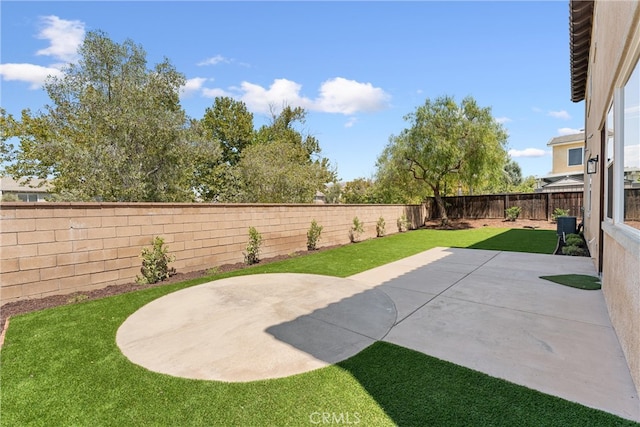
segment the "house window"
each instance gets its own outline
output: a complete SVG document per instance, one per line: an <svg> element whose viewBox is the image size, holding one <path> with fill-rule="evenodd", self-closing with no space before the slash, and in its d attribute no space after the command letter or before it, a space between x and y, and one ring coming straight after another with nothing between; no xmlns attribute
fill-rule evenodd
<svg viewBox="0 0 640 427"><path fill-rule="evenodd" d="M583 149L581 148L571 148L573 149L568 149L568 166L579 166L583 164Z"/></svg>
<svg viewBox="0 0 640 427"><path fill-rule="evenodd" d="M613 218L613 185L614 181L613 177L614 155L614 129L615 125L614 120L614 109L612 104L609 109L605 125L607 130L606 143L606 153L607 155L606 162L605 189L606 187L605 211L607 219L612 220Z"/></svg>
<svg viewBox="0 0 640 427"><path fill-rule="evenodd" d="M636 201L640 195L640 173L640 68L636 62L633 72L624 87L624 92L622 104L623 113L622 151L623 169L621 174L622 180L623 196L624 200L621 205L623 211L621 217L622 221L630 225L637 224L638 217L638 213L631 209L631 205L637 205Z"/></svg>
<svg viewBox="0 0 640 427"><path fill-rule="evenodd" d="M37 202L38 198L37 194L27 193L18 193L17 195L19 200L25 202Z"/></svg>

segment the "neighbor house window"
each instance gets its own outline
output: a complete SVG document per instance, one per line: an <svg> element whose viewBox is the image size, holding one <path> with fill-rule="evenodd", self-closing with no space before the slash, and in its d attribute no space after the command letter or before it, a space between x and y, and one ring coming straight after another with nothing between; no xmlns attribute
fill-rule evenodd
<svg viewBox="0 0 640 427"><path fill-rule="evenodd" d="M38 198L37 194L25 193L18 193L18 195L17 195L19 200L25 202L37 202Z"/></svg>
<svg viewBox="0 0 640 427"><path fill-rule="evenodd" d="M568 166L579 166L583 164L583 149L581 148L571 148L573 149L568 149Z"/></svg>

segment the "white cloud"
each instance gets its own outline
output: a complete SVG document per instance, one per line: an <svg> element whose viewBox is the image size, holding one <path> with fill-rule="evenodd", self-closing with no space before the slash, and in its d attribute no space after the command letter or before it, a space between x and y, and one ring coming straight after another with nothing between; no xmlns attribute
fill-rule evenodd
<svg viewBox="0 0 640 427"><path fill-rule="evenodd" d="M40 39L49 40L50 44L47 48L36 51L36 55L51 56L66 63L75 62L77 59L77 51L84 38L85 32L83 22L75 20L71 21L62 19L56 16L47 16L41 17L42 27L37 36Z"/></svg>
<svg viewBox="0 0 640 427"><path fill-rule="evenodd" d="M201 90L203 85L208 79L200 77L196 77L188 80L186 82L180 89L181 97L188 97Z"/></svg>
<svg viewBox="0 0 640 427"><path fill-rule="evenodd" d="M206 59L198 63L197 65L200 66L216 65L220 63L228 63L232 62L231 60L226 58L221 55L217 55Z"/></svg>
<svg viewBox="0 0 640 427"><path fill-rule="evenodd" d="M302 84L286 79L275 79L268 88L249 82L242 82L240 87L231 87L228 91L220 88L213 89L207 88L202 88L202 95L206 97L225 96L231 96L244 102L251 111L267 114L274 108L278 109L285 105L293 107L302 107L310 111L314 111L349 115L359 112L370 112L382 110L387 107L389 95L380 88L375 87L369 83L363 83L338 77L324 82L320 85L318 97L312 99L301 94Z"/></svg>
<svg viewBox="0 0 640 427"><path fill-rule="evenodd" d="M349 128L353 127L356 122L357 122L357 118L353 117L351 117L344 125L345 128Z"/></svg>
<svg viewBox="0 0 640 427"><path fill-rule="evenodd" d="M370 112L382 110L386 107L389 97L381 88L376 88L370 83L363 83L338 77L327 81L322 84L320 88L320 96L314 103L312 108L318 111L334 113L351 114L360 111Z"/></svg>
<svg viewBox="0 0 640 427"><path fill-rule="evenodd" d="M511 158L530 157L528 158L535 157L543 157L548 153L544 150L533 148L527 148L523 150L509 149L508 153Z"/></svg>
<svg viewBox="0 0 640 427"><path fill-rule="evenodd" d="M579 129L569 128L560 128L559 130L558 128L558 133L560 136L577 134L583 132L583 131Z"/></svg>
<svg viewBox="0 0 640 427"><path fill-rule="evenodd" d="M240 92L243 92L240 98L247 106L249 110L266 114L269 113L272 106L278 109L284 105L288 105L292 107L300 106L309 110L312 103L310 99L300 96L301 85L295 82L285 79L276 79L267 90L259 85L247 82L241 82Z"/></svg>
<svg viewBox="0 0 640 427"><path fill-rule="evenodd" d="M549 111L547 115L556 118L564 120L569 120L572 118L570 114L566 111L564 110L560 110L562 111Z"/></svg>
<svg viewBox="0 0 640 427"><path fill-rule="evenodd" d="M216 88L203 88L202 91L202 96L206 97L207 98L226 97L230 97L234 98L235 94L226 91L222 89Z"/></svg>
<svg viewBox="0 0 640 427"><path fill-rule="evenodd" d="M495 122L502 124L510 122L513 120L507 117L498 117L494 119L497 121Z"/></svg>
<svg viewBox="0 0 640 427"><path fill-rule="evenodd" d="M78 48L83 41L85 33L83 22L76 20L72 21L61 19L55 15L40 17L41 28L36 37L49 41L49 46L36 52L39 56L50 56L58 62L47 66L25 63L10 63L0 64L0 74L5 81L22 81L30 84L29 89L39 89L49 76L62 77L61 67L77 60L78 56Z"/></svg>
<svg viewBox="0 0 640 427"><path fill-rule="evenodd" d="M59 69L50 67L45 67L37 65L24 63L19 64L13 63L9 63L5 64L0 64L0 75L7 81L21 81L30 83L30 89L40 89L48 76L54 76L58 77L62 76L62 72Z"/></svg>

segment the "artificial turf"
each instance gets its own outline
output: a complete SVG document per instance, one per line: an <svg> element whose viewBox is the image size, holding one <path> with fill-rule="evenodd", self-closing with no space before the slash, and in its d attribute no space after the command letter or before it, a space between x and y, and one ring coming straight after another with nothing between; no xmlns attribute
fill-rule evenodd
<svg viewBox="0 0 640 427"><path fill-rule="evenodd" d="M479 425L530 426L638 425L613 415L519 386L391 344L379 342L349 359L335 365L287 378L240 383L182 379L152 372L131 363L122 355L115 342L117 329L127 317L152 300L176 290L214 279L235 275L271 272L300 272L346 276L437 246L474 247L505 233L497 228L459 231L422 230L391 236L226 274L35 312L13 317L0 355L1 363L0 426L120 426L139 425L268 426L338 424L357 424L365 426L406 425ZM548 253L553 250L555 239L549 239ZM510 250L506 244L500 250Z"/></svg>
<svg viewBox="0 0 640 427"><path fill-rule="evenodd" d="M580 289L589 290L594 290L601 289L601 285L600 280L598 277L588 275L572 274L566 274L564 275L540 276L540 278L556 283Z"/></svg>

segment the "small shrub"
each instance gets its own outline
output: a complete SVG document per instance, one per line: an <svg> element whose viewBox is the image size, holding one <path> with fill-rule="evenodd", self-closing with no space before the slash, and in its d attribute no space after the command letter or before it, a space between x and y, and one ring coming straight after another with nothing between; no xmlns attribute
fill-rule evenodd
<svg viewBox="0 0 640 427"><path fill-rule="evenodd" d="M573 246L584 247L586 246L584 240L580 235L576 234L568 234L565 238L565 242L566 246Z"/></svg>
<svg viewBox="0 0 640 427"><path fill-rule="evenodd" d="M310 251L317 249L317 244L320 239L321 234L323 227L318 225L314 218L311 223L310 227L307 233L307 249Z"/></svg>
<svg viewBox="0 0 640 427"><path fill-rule="evenodd" d="M382 237L384 236L386 232L385 227L385 221L383 217L379 217L379 218L376 224L376 233L377 237Z"/></svg>
<svg viewBox="0 0 640 427"><path fill-rule="evenodd" d="M211 276L216 275L220 273L220 268L217 266L215 266L210 268L206 271L206 275L208 276Z"/></svg>
<svg viewBox="0 0 640 427"><path fill-rule="evenodd" d="M353 224L350 230L349 231L349 238L352 243L358 242L361 235L364 231L363 224L359 219L357 216L353 218Z"/></svg>
<svg viewBox="0 0 640 427"><path fill-rule="evenodd" d="M0 201L5 202L18 202L20 201L19 197L15 194L11 193L6 193L2 195L2 199Z"/></svg>
<svg viewBox="0 0 640 427"><path fill-rule="evenodd" d="M141 270L142 276L137 276L135 281L139 284L153 284L168 278L176 273L175 268L169 268L169 263L174 261L176 257L168 255L168 248L164 246L164 239L158 236L153 239L153 248L144 247L141 252L142 264Z"/></svg>
<svg viewBox="0 0 640 427"><path fill-rule="evenodd" d="M563 216L568 216L570 211L571 210L567 209L555 208L552 214L552 222L556 222L558 217Z"/></svg>
<svg viewBox="0 0 640 427"><path fill-rule="evenodd" d="M82 294L76 294L67 300L68 305L69 304L73 304L81 302L86 300L89 298L88 295Z"/></svg>
<svg viewBox="0 0 640 427"><path fill-rule="evenodd" d="M563 255L576 256L586 256L588 255L588 251L584 248L578 246L574 246L572 245L570 246L563 246L562 251Z"/></svg>
<svg viewBox="0 0 640 427"><path fill-rule="evenodd" d="M505 211L507 221L516 221L516 220L519 216L521 212L521 208L517 206L512 206L514 207L507 208Z"/></svg>
<svg viewBox="0 0 640 427"><path fill-rule="evenodd" d="M400 218L397 219L397 223L398 231L400 232L404 232L408 230L409 230L410 224L410 223L406 215L406 214L403 213Z"/></svg>
<svg viewBox="0 0 640 427"><path fill-rule="evenodd" d="M261 234L253 227L249 227L249 240L246 247L246 251L247 252L243 253L246 265L251 265L255 264L259 262L259 258L260 248L262 244L263 239Z"/></svg>

